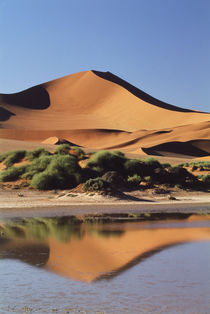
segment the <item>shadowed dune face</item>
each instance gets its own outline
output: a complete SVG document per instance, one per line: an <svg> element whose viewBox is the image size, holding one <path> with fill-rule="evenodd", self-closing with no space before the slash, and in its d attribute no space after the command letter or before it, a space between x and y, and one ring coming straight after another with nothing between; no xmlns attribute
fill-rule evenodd
<svg viewBox="0 0 210 314"><path fill-rule="evenodd" d="M15 94L0 94L0 138L25 141L45 142L52 144L67 141L76 145L94 149L107 149L118 148L126 152L157 153L160 147L165 152L183 154L200 157L209 153L210 128L210 114L181 108L167 104L154 98L109 72L88 71L77 73L36 86ZM186 143L185 149L183 150L184 143Z"/></svg>
<svg viewBox="0 0 210 314"><path fill-rule="evenodd" d="M126 89L131 93L142 100L144 100L146 102L161 108L163 108L167 110L169 110L181 112L193 112L195 111L183 108L182 108L168 104L157 99L153 97L139 89L125 81L119 77L110 72L107 72L93 71L93 73L100 77L104 79L112 82L121 86Z"/></svg>
<svg viewBox="0 0 210 314"><path fill-rule="evenodd" d="M15 114L8 110L2 107L0 107L0 121L4 121L8 120L11 116L15 115Z"/></svg>
<svg viewBox="0 0 210 314"><path fill-rule="evenodd" d="M50 100L49 95L45 88L41 85L40 85L33 87L18 93L10 94L0 94L0 103L8 105L11 105L30 109L41 110L48 108L50 104Z"/></svg>
<svg viewBox="0 0 210 314"><path fill-rule="evenodd" d="M142 148L142 149L146 154L153 155L157 155L162 153L164 156L164 152L166 153L170 153L173 155L177 154L181 155L183 154L187 156L202 156L200 157L208 156L210 153L210 140L201 140L199 141L180 142L169 142L158 145L148 148ZM204 150L200 149L201 148L196 147L196 143L199 146L204 147Z"/></svg>

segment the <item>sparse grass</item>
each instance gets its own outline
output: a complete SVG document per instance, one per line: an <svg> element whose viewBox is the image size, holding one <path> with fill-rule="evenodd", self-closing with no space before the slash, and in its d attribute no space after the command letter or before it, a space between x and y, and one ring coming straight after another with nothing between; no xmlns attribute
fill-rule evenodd
<svg viewBox="0 0 210 314"><path fill-rule="evenodd" d="M24 166L14 167L10 167L4 171L0 172L0 182L2 182L15 181L19 179L24 172L26 168L25 164Z"/></svg>
<svg viewBox="0 0 210 314"><path fill-rule="evenodd" d="M15 163L19 162L25 157L26 153L26 151L24 150L14 150L16 151L12 151L7 154L7 155L5 154L2 161L3 161L7 168L12 166Z"/></svg>
<svg viewBox="0 0 210 314"><path fill-rule="evenodd" d="M108 182L107 182L101 178L99 176L98 178L92 179L87 180L84 185L83 188L84 191L87 192L96 192L94 191L98 192L106 190L109 186Z"/></svg>
<svg viewBox="0 0 210 314"><path fill-rule="evenodd" d="M68 154L70 149L70 145L68 144L61 144L57 146L54 151L54 154L64 155Z"/></svg>
<svg viewBox="0 0 210 314"><path fill-rule="evenodd" d="M43 148L38 148L36 149L31 151L27 151L26 154L26 158L30 161L32 161L37 158L45 156L49 156L50 154L51 153Z"/></svg>
<svg viewBox="0 0 210 314"><path fill-rule="evenodd" d="M86 166L93 169L98 169L95 171L98 171L104 173L108 171L117 171L121 173L123 170L124 163L126 160L126 158L118 153L114 152L107 151L105 150L101 150L92 155L88 161L87 162Z"/></svg>
<svg viewBox="0 0 210 314"><path fill-rule="evenodd" d="M210 161L194 161L192 162L188 162L179 164L176 166L183 167L195 167L199 168L202 167L207 170L210 170Z"/></svg>
<svg viewBox="0 0 210 314"><path fill-rule="evenodd" d="M142 180L140 176L136 174L132 175L134 176L128 176L127 181L128 185L131 187L139 187L139 185L141 181Z"/></svg>
<svg viewBox="0 0 210 314"><path fill-rule="evenodd" d="M73 188L81 182L81 169L78 164L76 159L72 156L68 155L55 155L51 158L50 162L44 171L40 173L36 173L33 177L31 182L31 186L38 189L43 190L58 188L58 189L67 188Z"/></svg>
<svg viewBox="0 0 210 314"><path fill-rule="evenodd" d="M83 160L85 156L85 153L80 147L76 146L71 146L70 149L71 152L73 150L74 151L74 155L79 159L77 160Z"/></svg>

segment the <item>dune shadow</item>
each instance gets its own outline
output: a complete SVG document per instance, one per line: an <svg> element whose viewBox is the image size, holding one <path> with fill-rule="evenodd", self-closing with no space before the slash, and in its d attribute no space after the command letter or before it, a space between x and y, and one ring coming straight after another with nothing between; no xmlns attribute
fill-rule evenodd
<svg viewBox="0 0 210 314"><path fill-rule="evenodd" d="M44 87L40 85L33 87L25 90L21 92L12 94L1 94L1 102L9 105L13 105L25 108L32 109L39 109L39 110L48 108L50 105L50 98L48 93Z"/></svg>
<svg viewBox="0 0 210 314"><path fill-rule="evenodd" d="M208 152L201 149L193 145L193 141L185 142L179 142L173 141L175 142L169 142L153 146L148 148L143 148L142 146L142 149L146 154L151 155L164 155L164 151L166 153L169 153L183 155L191 157L202 157L207 156L210 154Z"/></svg>
<svg viewBox="0 0 210 314"><path fill-rule="evenodd" d="M126 89L135 96L139 98L144 101L156 106L162 108L169 110L181 112L195 112L195 111L188 109L182 108L166 103L155 98L146 93L132 85L124 80L108 71L107 72L103 72L92 70L93 73L98 76L104 79L112 82L121 86Z"/></svg>
<svg viewBox="0 0 210 314"><path fill-rule="evenodd" d="M0 121L5 121L10 120L8 119L12 116L14 116L16 115L12 112L2 107L0 107Z"/></svg>
<svg viewBox="0 0 210 314"><path fill-rule="evenodd" d="M140 198L130 195L126 194L125 191L118 191L115 196L119 199L122 200L132 201L136 201L141 202L141 201L148 202L154 202L153 200L143 199L145 198Z"/></svg>

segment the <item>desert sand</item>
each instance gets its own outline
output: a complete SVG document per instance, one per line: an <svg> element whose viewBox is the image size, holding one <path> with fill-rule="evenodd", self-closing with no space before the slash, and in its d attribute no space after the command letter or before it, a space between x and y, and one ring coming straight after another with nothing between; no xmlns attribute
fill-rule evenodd
<svg viewBox="0 0 210 314"><path fill-rule="evenodd" d="M154 98L109 72L86 71L77 73L39 85L15 94L0 94L0 119L1 123L0 134L1 151L10 149L14 144L14 148L41 146L52 145L64 140L76 145L91 149L119 149L128 153L184 157L202 157L210 155L210 114L186 109L170 105Z"/></svg>

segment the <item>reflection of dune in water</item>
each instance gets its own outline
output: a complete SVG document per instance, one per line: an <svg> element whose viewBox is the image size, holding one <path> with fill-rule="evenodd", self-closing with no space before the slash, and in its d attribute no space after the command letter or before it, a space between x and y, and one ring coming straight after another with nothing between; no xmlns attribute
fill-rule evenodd
<svg viewBox="0 0 210 314"><path fill-rule="evenodd" d="M164 227L161 222L145 223L131 223L116 225L109 224L105 225L88 225L84 224L76 225L70 225L63 219L58 220L52 219L40 221L37 228L35 228L35 221L30 220L27 231L27 227L21 235L16 225L16 233L10 233L10 240L5 239L1 239L0 254L0 258L6 258L17 259L35 266L43 267L47 270L69 278L75 280L90 282L106 278L107 279L114 277L159 252L173 246L188 242L201 241L206 240L210 241L210 230L208 222L202 227L197 223L197 219L206 220L202 217L192 217L179 223L175 221ZM22 224L20 230L24 230ZM46 226L48 226L48 230L46 233ZM41 225L45 222L45 226ZM6 235L6 228L4 228Z"/></svg>
<svg viewBox="0 0 210 314"><path fill-rule="evenodd" d="M210 240L210 235L209 228L189 228L185 229L179 228L177 229L160 229L128 230L120 237L111 237L106 239L101 237L94 237L87 233L85 235L80 241L71 241L68 243L59 243L50 238L49 240L50 254L49 259L45 267L49 270L72 279L90 282L102 278L109 278L113 277L154 254L159 251L178 244L188 242L204 240Z"/></svg>

